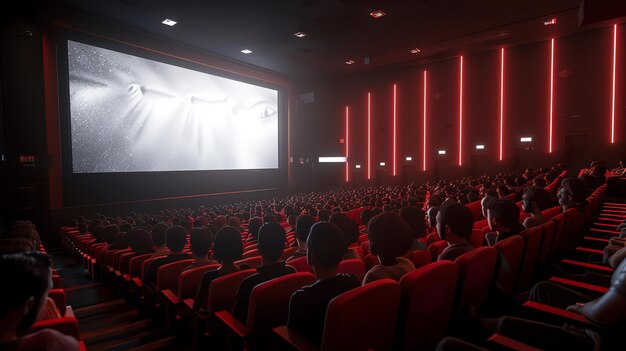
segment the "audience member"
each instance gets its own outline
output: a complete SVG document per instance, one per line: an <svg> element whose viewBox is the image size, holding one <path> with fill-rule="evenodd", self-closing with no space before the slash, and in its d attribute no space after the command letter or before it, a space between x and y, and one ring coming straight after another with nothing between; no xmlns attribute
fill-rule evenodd
<svg viewBox="0 0 626 351"><path fill-rule="evenodd" d="M520 213L519 208L516 204L509 200L504 198L500 198L492 202L487 211L488 213L488 224L492 232L485 234L485 241L489 246L493 246L498 242L518 234L525 229L519 222Z"/></svg>
<svg viewBox="0 0 626 351"><path fill-rule="evenodd" d="M150 284L152 285L156 284L158 268L166 264L191 258L192 256L184 252L184 248L187 242L187 234L185 228L179 225L175 225L167 229L166 234L166 244L170 252L165 256L155 258L153 262L149 265L144 282L143 283L147 285Z"/></svg>
<svg viewBox="0 0 626 351"><path fill-rule="evenodd" d="M199 267L205 266L211 264L216 264L217 262L209 258L209 252L213 244L213 236L211 230L205 227L193 227L190 232L189 238L191 250L194 259L193 263L185 268L184 271Z"/></svg>
<svg viewBox="0 0 626 351"><path fill-rule="evenodd" d="M342 232L334 225L330 223L320 222L312 226L307 243L307 261L312 268L318 280L314 284L300 288L292 295L289 306L289 316L287 324L289 328L298 332L318 347L321 343L327 307L329 303L334 297L359 286L359 280L351 275L337 274L337 267L344 254L345 248L345 243Z"/></svg>
<svg viewBox="0 0 626 351"><path fill-rule="evenodd" d="M315 221L313 217L309 215L299 215L296 221L296 239L298 246L298 250L294 252L294 254L285 261L288 262L292 260L297 258L306 256L307 240L310 230L310 228L314 225Z"/></svg>
<svg viewBox="0 0 626 351"><path fill-rule="evenodd" d="M269 280L292 273L297 272L292 266L286 266L284 261L279 261L285 246L286 234L283 228L276 222L265 223L259 230L258 235L258 243L263 263L260 267L257 268L257 272L243 280L236 294L236 301L232 312L233 316L243 323L246 323L250 296L254 287Z"/></svg>
<svg viewBox="0 0 626 351"><path fill-rule="evenodd" d="M403 257L411 248L412 240L411 229L398 214L387 212L373 217L368 226L368 232L370 243L370 250L372 254L378 256L381 263L371 268L364 276L363 285L384 278L390 278L397 281L405 274L416 269L411 261Z"/></svg>
<svg viewBox="0 0 626 351"><path fill-rule="evenodd" d="M441 239L446 240L449 246L445 248L438 258L438 260L448 260L453 261L460 256L475 249L469 243L469 239L471 235L474 220L471 212L466 206L459 204L453 204L441 207L436 217L437 225L437 231Z"/></svg>
<svg viewBox="0 0 626 351"><path fill-rule="evenodd" d="M524 228L529 228L539 226L545 223L549 219L542 215L542 211L548 208L550 201L550 195L545 189L535 186L526 188L522 197L522 203L523 211L529 213L530 217L526 218L523 223Z"/></svg>

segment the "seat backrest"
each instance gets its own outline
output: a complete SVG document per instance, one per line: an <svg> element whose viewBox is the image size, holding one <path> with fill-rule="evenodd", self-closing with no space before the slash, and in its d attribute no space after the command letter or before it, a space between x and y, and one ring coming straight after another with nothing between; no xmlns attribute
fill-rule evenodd
<svg viewBox="0 0 626 351"><path fill-rule="evenodd" d="M248 269L229 274L215 279L211 282L209 289L207 308L207 312L210 313L225 310L230 310L233 308L235 301L236 293L243 279L257 272L257 269Z"/></svg>
<svg viewBox="0 0 626 351"><path fill-rule="evenodd" d="M468 208L472 214L474 218L474 222L479 220L483 217L482 214L482 209L481 202L482 201L478 200L465 205Z"/></svg>
<svg viewBox="0 0 626 351"><path fill-rule="evenodd" d="M132 251L121 254L117 263L117 268L114 269L121 272L119 273L125 274L129 272L129 263L131 258L138 256L138 254L133 251Z"/></svg>
<svg viewBox="0 0 626 351"><path fill-rule="evenodd" d="M337 267L337 273L349 274L353 274L358 278L361 283L365 275L365 264L362 260L358 259L346 259L341 261Z"/></svg>
<svg viewBox="0 0 626 351"><path fill-rule="evenodd" d="M242 256L245 260L245 258L256 257L260 257L261 255L260 251L257 249L254 249L244 252L243 256Z"/></svg>
<svg viewBox="0 0 626 351"><path fill-rule="evenodd" d="M542 227L532 227L521 232L520 235L524 238L525 242L524 254L523 257L517 284L516 291L521 291L527 288L533 276L539 253L541 243L542 231Z"/></svg>
<svg viewBox="0 0 626 351"><path fill-rule="evenodd" d="M432 262L437 261L437 260L439 256L444 250L448 245L447 241L444 240L440 240L431 244L428 246L428 250L431 255Z"/></svg>
<svg viewBox="0 0 626 351"><path fill-rule="evenodd" d="M408 350L432 350L446 334L449 325L453 307L458 277L458 269L455 263L450 261L442 261L429 264L405 275L400 281L402 296L398 319L399 332L396 339L397 343L393 349Z"/></svg>
<svg viewBox="0 0 626 351"><path fill-rule="evenodd" d="M234 262L238 265L246 265L250 267L251 268L256 268L262 265L263 261L262 262L262 257L258 256L253 257L245 258L244 259Z"/></svg>
<svg viewBox="0 0 626 351"><path fill-rule="evenodd" d="M113 267L114 257L114 255L118 252L122 250L120 249L112 249L114 250L109 250L105 253L103 263L104 261L104 265L109 267Z"/></svg>
<svg viewBox="0 0 626 351"><path fill-rule="evenodd" d="M208 271L218 269L220 266L220 264L209 264L209 265L198 267L182 272L179 277L178 282L178 290L177 290L179 299L182 300L194 297L197 291L202 279L203 275Z"/></svg>
<svg viewBox="0 0 626 351"><path fill-rule="evenodd" d="M155 257L151 257L144 261L143 260L141 271L141 277L142 281L145 281L148 270L152 262L156 259Z"/></svg>
<svg viewBox="0 0 626 351"><path fill-rule="evenodd" d="M151 258L153 254L152 253L149 253L137 256L136 256L130 259L129 264L129 269L128 274L129 272L130 277L141 277L142 275L142 269L144 261L145 261Z"/></svg>
<svg viewBox="0 0 626 351"><path fill-rule="evenodd" d="M365 264L366 271L368 271L373 267L381 263L380 262L379 257L372 254L367 254L363 259L363 261Z"/></svg>
<svg viewBox="0 0 626 351"><path fill-rule="evenodd" d="M555 216L559 214L562 210L561 206L556 206L542 211L542 215L549 219L551 219Z"/></svg>
<svg viewBox="0 0 626 351"><path fill-rule="evenodd" d="M433 243L441 240L441 239L436 231L433 232L426 235L426 244L429 245Z"/></svg>
<svg viewBox="0 0 626 351"><path fill-rule="evenodd" d="M248 310L247 325L248 331L252 333L262 330L267 330L287 323L289 303L292 294L297 290L306 285L310 285L314 283L316 279L313 274L306 272L298 272L279 277L265 282L254 287L250 296L250 301Z"/></svg>
<svg viewBox="0 0 626 351"><path fill-rule="evenodd" d="M469 241L470 245L471 245L475 248L477 248L483 246L483 243L485 239L485 234L482 229L473 229Z"/></svg>
<svg viewBox="0 0 626 351"><path fill-rule="evenodd" d="M281 260L285 260L293 255L298 249L298 247L291 247L284 249L281 258Z"/></svg>
<svg viewBox="0 0 626 351"><path fill-rule="evenodd" d="M519 223L523 223L525 219L531 216L530 213L521 211L520 210Z"/></svg>
<svg viewBox="0 0 626 351"><path fill-rule="evenodd" d="M321 350L392 350L394 332L400 301L401 289L398 283L390 279L381 279L341 294L331 300L328 306L325 322Z"/></svg>
<svg viewBox="0 0 626 351"><path fill-rule="evenodd" d="M545 263L549 260L550 256L550 251L554 238L556 226L555 222L549 220L539 227L542 229L542 238L539 251L538 262L541 263Z"/></svg>
<svg viewBox="0 0 626 351"><path fill-rule="evenodd" d="M164 289L176 290L178 287L178 279L180 275L187 266L191 265L195 261L192 259L187 259L170 263L163 265L158 269L157 274L156 285L159 290L166 290Z"/></svg>
<svg viewBox="0 0 626 351"><path fill-rule="evenodd" d="M496 282L507 292L513 292L517 285L517 281L522 263L525 242L523 237L519 235L515 235L498 242L493 246L498 252L498 261L496 277Z"/></svg>
<svg viewBox="0 0 626 351"><path fill-rule="evenodd" d="M457 316L466 311L467 307L473 305L478 311L486 300L493 281L494 271L498 255L496 249L489 247L480 247L462 255L455 260L459 271L459 281L457 287L458 293L456 314Z"/></svg>
<svg viewBox="0 0 626 351"><path fill-rule="evenodd" d="M361 246L362 251L364 256L370 254L369 246L370 246L369 240L367 241L365 241L360 244Z"/></svg>
<svg viewBox="0 0 626 351"><path fill-rule="evenodd" d="M478 229L483 230L481 229L487 226L488 226L488 220L486 219L482 219L484 220L481 220L474 222L473 227L473 229Z"/></svg>
<svg viewBox="0 0 626 351"><path fill-rule="evenodd" d="M550 249L549 259L555 257L557 251L560 247L562 239L566 229L566 220L569 215L570 214L560 213L551 220L555 222L555 227L553 239L551 244Z"/></svg>
<svg viewBox="0 0 626 351"><path fill-rule="evenodd" d="M570 208L564 212L566 220L564 231L561 240L561 245L571 243L579 239L582 231L585 220L584 215L578 209Z"/></svg>
<svg viewBox="0 0 626 351"><path fill-rule="evenodd" d="M121 255L131 252L133 252L131 248L128 248L120 250L113 254L112 262L110 266L115 270L118 270L119 268L119 260Z"/></svg>
<svg viewBox="0 0 626 351"><path fill-rule="evenodd" d="M313 271L312 267L308 264L307 259L308 258L304 256L288 261L286 264L291 266L295 268L297 272L307 272L312 273Z"/></svg>
<svg viewBox="0 0 626 351"><path fill-rule="evenodd" d="M425 250L414 250L416 251L412 251L410 258L409 258L413 264L415 268L423 267L424 266L432 262L432 258L430 252Z"/></svg>

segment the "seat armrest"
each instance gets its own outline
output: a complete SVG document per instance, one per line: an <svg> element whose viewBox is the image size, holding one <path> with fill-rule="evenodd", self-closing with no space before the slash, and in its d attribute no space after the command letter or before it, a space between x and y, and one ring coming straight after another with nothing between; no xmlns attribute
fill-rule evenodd
<svg viewBox="0 0 626 351"><path fill-rule="evenodd" d="M54 302L63 317L65 315L66 305L66 297L65 293L63 289L51 289L49 292L48 297L50 297Z"/></svg>
<svg viewBox="0 0 626 351"><path fill-rule="evenodd" d="M488 339L489 342L494 345L499 346L498 348L503 348L521 351L541 351L541 349L528 345L518 341L496 333L491 336Z"/></svg>
<svg viewBox="0 0 626 351"><path fill-rule="evenodd" d="M601 250L595 249L583 247L576 247L576 251L588 253L594 254L598 254L603 255L605 251Z"/></svg>
<svg viewBox="0 0 626 351"><path fill-rule="evenodd" d="M142 287L143 285L143 283L141 279L137 277L133 278L132 279L132 280L135 284L137 287Z"/></svg>
<svg viewBox="0 0 626 351"><path fill-rule="evenodd" d="M248 335L248 331L246 326L236 318L228 311L225 310L215 313L215 317L225 325L228 329L234 333L240 338L244 338Z"/></svg>
<svg viewBox="0 0 626 351"><path fill-rule="evenodd" d="M181 301L176 294L175 294L169 289L164 289L166 290L161 290L162 295L166 298L168 302L175 306L179 305L181 302Z"/></svg>
<svg viewBox="0 0 626 351"><path fill-rule="evenodd" d="M76 318L68 316L64 317L58 318L40 321L33 324L29 329L26 334L32 333L38 331L45 329L53 329L63 334L71 336L79 340L79 331L78 322Z"/></svg>
<svg viewBox="0 0 626 351"><path fill-rule="evenodd" d="M274 333L276 334L283 340L299 351L317 351L320 349L314 345L309 341L298 333L290 329L285 325L273 328Z"/></svg>
<svg viewBox="0 0 626 351"><path fill-rule="evenodd" d="M559 277L551 277L550 280L551 281L562 284L580 288L604 294L604 293L608 292L609 289L605 287L590 284L573 280L561 278Z"/></svg>

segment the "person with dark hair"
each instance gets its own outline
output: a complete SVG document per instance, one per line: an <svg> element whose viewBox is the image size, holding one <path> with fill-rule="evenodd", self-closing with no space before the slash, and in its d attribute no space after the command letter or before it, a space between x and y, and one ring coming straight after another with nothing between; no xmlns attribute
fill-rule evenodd
<svg viewBox="0 0 626 351"><path fill-rule="evenodd" d="M14 223L11 227L6 236L6 238L20 238L28 240L32 243L34 248L38 249L41 241L40 237L37 231L35 225L31 221L25 220L19 220Z"/></svg>
<svg viewBox="0 0 626 351"><path fill-rule="evenodd" d="M563 212L570 208L575 208L582 212L587 204L586 198L589 196L590 191L588 185L580 179L574 178L567 178L562 180L561 185L558 191L559 204L563 207Z"/></svg>
<svg viewBox="0 0 626 351"><path fill-rule="evenodd" d="M375 217L374 216L374 212L370 209L363 209L361 212L360 217L361 222L366 228L371 218Z"/></svg>
<svg viewBox="0 0 626 351"><path fill-rule="evenodd" d="M151 230L151 238L153 242L154 252L154 257L158 257L167 255L168 251L166 245L166 232L168 228L167 224L163 222L159 222L153 226Z"/></svg>
<svg viewBox="0 0 626 351"><path fill-rule="evenodd" d="M344 214L339 212L333 214L329 219L329 223L336 225L340 229L344 236L346 240L346 251L344 255L344 259L362 259L357 247L359 247L358 243L359 231L358 224L351 220Z"/></svg>
<svg viewBox="0 0 626 351"><path fill-rule="evenodd" d="M152 252L154 248L153 243L150 238L150 234L146 230L142 228L133 228L127 235L130 248L137 254L142 254Z"/></svg>
<svg viewBox="0 0 626 351"><path fill-rule="evenodd" d="M166 244L170 252L165 256L156 258L148 267L144 284L156 284L157 274L159 268L164 265L170 263L191 258L192 256L184 252L184 248L187 242L187 234L185 228L179 225L175 225L168 228L166 232Z"/></svg>
<svg viewBox="0 0 626 351"><path fill-rule="evenodd" d="M297 272L292 266L286 266L284 261L279 261L285 246L286 234L283 228L276 222L265 223L259 230L258 237L258 248L261 254L263 264L257 268L257 272L243 280L238 289L236 295L236 301L232 311L233 316L243 323L247 322L247 316L250 296L254 287L266 281L292 273Z"/></svg>
<svg viewBox="0 0 626 351"><path fill-rule="evenodd" d="M545 188L547 185L545 178L540 176L538 176L533 179L533 186L543 188Z"/></svg>
<svg viewBox="0 0 626 351"><path fill-rule="evenodd" d="M403 220L408 224L411 229L413 236L413 240L411 250L426 250L427 248L425 244L421 241L419 239L424 237L426 231L425 212L416 207L412 206L408 206L400 209L399 213Z"/></svg>
<svg viewBox="0 0 626 351"><path fill-rule="evenodd" d="M354 275L337 274L337 267L344 254L345 246L343 235L338 227L330 223L322 222L314 224L311 228L307 244L307 261L312 268L318 280L314 284L300 288L291 296L289 307L288 327L298 332L318 347L321 343L327 307L330 301L337 296L360 285L358 280Z"/></svg>
<svg viewBox="0 0 626 351"><path fill-rule="evenodd" d="M460 256L475 249L469 243L469 239L471 235L474 219L472 213L466 206L459 204L451 204L446 206L441 206L436 217L437 225L437 231L441 239L446 240L448 245L439 256L437 260L448 260L453 261Z"/></svg>
<svg viewBox="0 0 626 351"><path fill-rule="evenodd" d="M189 238L191 250L194 259L193 263L185 268L184 271L199 267L217 263L217 261L211 260L209 259L208 254L213 244L213 235L210 229L206 227L201 228L195 227L191 229Z"/></svg>
<svg viewBox="0 0 626 351"><path fill-rule="evenodd" d="M263 220L258 217L254 217L249 220L248 227L249 236L247 240L249 242L257 242L258 238L258 234L259 230L263 224Z"/></svg>
<svg viewBox="0 0 626 351"><path fill-rule="evenodd" d="M488 207L488 224L492 232L485 234L485 243L490 246L494 246L498 242L518 234L525 229L519 222L519 207L514 203L507 199L501 198L496 200Z"/></svg>
<svg viewBox="0 0 626 351"><path fill-rule="evenodd" d="M371 268L366 274L363 281L363 285L384 278L390 278L397 281L405 274L416 269L411 261L403 257L411 249L412 239L411 229L398 214L387 212L373 217L368 226L368 233L370 244L370 250L372 254L378 256L381 263Z"/></svg>
<svg viewBox="0 0 626 351"><path fill-rule="evenodd" d="M436 229L437 222L436 218L440 208L440 206L432 206L426 211L425 215L428 225L430 228L434 228Z"/></svg>
<svg viewBox="0 0 626 351"><path fill-rule="evenodd" d="M243 252L243 246L239 231L233 227L227 226L221 228L216 234L214 246L214 259L221 264L219 268L205 273L203 276L194 300L193 309L197 311L202 309L206 309L207 305L210 285L213 280L223 276L249 268L247 265L237 265L234 261L241 260Z"/></svg>
<svg viewBox="0 0 626 351"><path fill-rule="evenodd" d="M328 222L329 219L331 214L332 214L330 210L326 209L320 209L318 213L318 222Z"/></svg>
<svg viewBox="0 0 626 351"><path fill-rule="evenodd" d="M128 242L126 236L120 231L119 227L115 224L111 224L104 227L104 235L107 242L112 244L106 249L109 250L124 249L128 247Z"/></svg>
<svg viewBox="0 0 626 351"><path fill-rule="evenodd" d="M529 228L539 226L548 221L548 218L542 215L542 211L548 208L550 201L550 195L546 189L535 186L525 188L522 198L522 203L523 211L529 213L530 217L526 218L523 223L524 228Z"/></svg>
<svg viewBox="0 0 626 351"><path fill-rule="evenodd" d="M298 246L298 250L291 256L285 261L288 262L292 260L297 258L306 256L307 238L309 234L311 227L316 223L313 217L309 215L301 215L297 217L295 229L296 229L296 239Z"/></svg>
<svg viewBox="0 0 626 351"><path fill-rule="evenodd" d="M481 199L481 206L482 214L484 218L487 218L487 211L488 209L491 205L497 198L488 194Z"/></svg>
<svg viewBox="0 0 626 351"><path fill-rule="evenodd" d="M77 340L52 329L45 329L22 336L35 322L47 299L48 293L52 286L51 260L47 255L36 251L4 255L0 255L0 274L7 282L20 282L11 286L0 289L0 326L0 350L50 350L54 351L79 350L79 344Z"/></svg>

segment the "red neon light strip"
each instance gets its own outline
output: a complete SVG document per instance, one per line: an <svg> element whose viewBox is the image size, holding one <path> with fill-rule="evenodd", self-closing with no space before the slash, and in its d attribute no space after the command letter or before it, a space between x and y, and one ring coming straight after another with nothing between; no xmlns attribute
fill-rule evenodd
<svg viewBox="0 0 626 351"><path fill-rule="evenodd" d="M397 87L395 83L393 86L393 176L397 176L396 167L396 147L397 149L396 140L396 135L397 131L396 127L397 123Z"/></svg>
<svg viewBox="0 0 626 351"><path fill-rule="evenodd" d="M372 93L368 92L367 97L367 129L368 133L367 140L367 157L368 161L367 166L367 180L371 179L371 94Z"/></svg>
<svg viewBox="0 0 626 351"><path fill-rule="evenodd" d="M550 73L550 99L549 122L549 153L552 153L553 133L553 97L554 83L553 79L554 63L554 39L551 39L551 50Z"/></svg>
<svg viewBox="0 0 626 351"><path fill-rule="evenodd" d="M426 129L427 103L427 71L425 70L424 69L423 82L424 87L423 92L423 105L424 103L423 110L423 171L426 171L426 158L427 153L426 149L427 141L426 143L427 133Z"/></svg>
<svg viewBox="0 0 626 351"><path fill-rule="evenodd" d="M460 56L460 73L459 96L459 154L458 165L461 166L462 164L462 140L463 132L462 134L463 128L463 56Z"/></svg>
<svg viewBox="0 0 626 351"><path fill-rule="evenodd" d="M501 48L501 65L500 96L500 119L499 142L499 160L502 161L503 159L503 125L504 117L503 119L504 113L504 48Z"/></svg>
<svg viewBox="0 0 626 351"><path fill-rule="evenodd" d="M346 148L345 152L346 156L345 175L346 182L349 182L349 108L347 105L345 108L346 135L346 141L345 139L346 144Z"/></svg>
<svg viewBox="0 0 626 351"><path fill-rule="evenodd" d="M616 74L616 56L617 44L616 46L617 40L617 25L615 24L613 28L614 29L613 42L613 61L612 84L612 93L611 116L611 143L615 143L615 96Z"/></svg>

